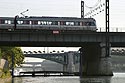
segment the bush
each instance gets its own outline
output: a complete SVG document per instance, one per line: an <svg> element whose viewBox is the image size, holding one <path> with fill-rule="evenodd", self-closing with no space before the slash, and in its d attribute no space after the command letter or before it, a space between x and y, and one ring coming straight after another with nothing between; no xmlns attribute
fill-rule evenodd
<svg viewBox="0 0 125 83"><path fill-rule="evenodd" d="M11 77L11 74L9 70L5 69L6 70L3 70L1 77L2 78L7 78Z"/></svg>

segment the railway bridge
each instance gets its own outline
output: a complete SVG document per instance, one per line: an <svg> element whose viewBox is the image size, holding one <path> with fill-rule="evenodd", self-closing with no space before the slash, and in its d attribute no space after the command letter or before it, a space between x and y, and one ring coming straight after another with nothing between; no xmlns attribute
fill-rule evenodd
<svg viewBox="0 0 125 83"><path fill-rule="evenodd" d="M76 30L62 30L58 32L60 33L53 33L53 31L52 30L42 31L44 30L30 31L25 31L27 30L22 31L18 31L14 30L16 31L1 31L0 34L0 45L3 46L29 46L36 47L34 46L45 47L81 47L80 52L80 68L81 74L82 76L95 75L112 75L112 71L110 65L110 58L106 57L105 40L106 42L105 32L88 32L86 33L82 31ZM125 45L125 33L123 32L110 32L109 35L109 40L111 47L124 47Z"/></svg>
<svg viewBox="0 0 125 83"><path fill-rule="evenodd" d="M53 61L53 62L52 61L50 65L50 62L46 64L47 63L41 62L31 62L33 61L29 62L29 60L27 63L27 61L20 66L14 69L19 70L21 67L21 69L25 69L25 73L30 72L30 73L33 72L38 72L38 71L42 72L46 71L47 72L55 72L53 71L58 72L62 72L64 76L65 73L66 75L66 72L70 74L72 74L70 73L77 75L75 74L80 75L78 74L79 72L79 68L80 54L79 55L78 51L72 51L61 53L43 53L40 51L36 52L38 51L24 51L24 55L25 57L40 58L48 60ZM53 63L54 62L54 65Z"/></svg>
<svg viewBox="0 0 125 83"><path fill-rule="evenodd" d="M78 51L68 51L70 52L58 53L46 53L32 54L27 54L29 53L25 54L24 53L25 57L29 57L40 58L52 61L56 62L63 65L63 71L73 73L74 72L78 72L78 68L77 70L75 66L78 65L79 65L80 59L80 53L79 55ZM30 64L26 62L26 63L23 64Z"/></svg>

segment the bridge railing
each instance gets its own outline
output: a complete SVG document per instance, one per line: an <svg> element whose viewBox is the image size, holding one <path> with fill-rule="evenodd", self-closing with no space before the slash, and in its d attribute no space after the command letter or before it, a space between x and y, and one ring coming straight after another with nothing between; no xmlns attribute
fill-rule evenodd
<svg viewBox="0 0 125 83"><path fill-rule="evenodd" d="M125 48L118 48L120 49L117 48L115 49L111 49L111 55L124 56L125 56Z"/></svg>
<svg viewBox="0 0 125 83"><path fill-rule="evenodd" d="M125 27L110 27L110 32L125 32ZM106 32L105 27L98 27L97 30L97 32L105 32L105 30Z"/></svg>

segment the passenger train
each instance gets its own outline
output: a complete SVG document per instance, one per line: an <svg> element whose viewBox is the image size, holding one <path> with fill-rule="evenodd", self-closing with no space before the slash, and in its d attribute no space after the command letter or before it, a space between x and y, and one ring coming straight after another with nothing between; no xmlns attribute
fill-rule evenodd
<svg viewBox="0 0 125 83"><path fill-rule="evenodd" d="M79 30L92 31L96 31L97 27L96 28L96 23L95 19L91 18L83 18L67 17L36 17L30 16L32 17L19 17L15 19L17 20L15 21L14 20L15 18L13 17L0 17L0 30L8 30L15 29L15 28L14 24L16 24L16 30ZM13 22L17 22L15 23Z"/></svg>

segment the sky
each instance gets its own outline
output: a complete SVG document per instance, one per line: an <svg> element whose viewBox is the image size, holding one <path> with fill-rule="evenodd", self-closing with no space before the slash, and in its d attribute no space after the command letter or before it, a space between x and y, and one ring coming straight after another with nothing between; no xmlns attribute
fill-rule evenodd
<svg viewBox="0 0 125 83"><path fill-rule="evenodd" d="M81 17L81 0L0 0L0 17L13 17L17 15L21 16L21 14L20 13L28 9L30 11L23 13L27 16L51 16L68 17ZM118 32L119 31L125 31L125 25L124 21L125 17L125 0L110 0L110 31L116 31L119 26ZM105 2L105 0L84 0L86 6L85 7L85 14L90 11L93 10L101 4ZM101 30L104 30L105 24L105 12L103 12L93 17L94 18L96 19L97 25L99 27L103 27ZM103 10L106 7L102 7ZM99 12L97 11L93 12L95 13ZM94 8L89 8L87 7L92 7ZM97 5L97 6L94 5L98 4ZM100 28L98 28L99 30L100 30ZM27 47L26 49L28 49ZM35 47L34 49L36 49Z"/></svg>

